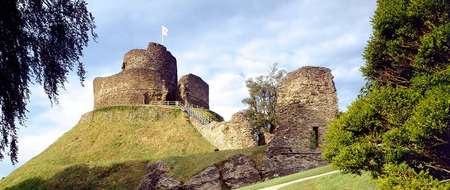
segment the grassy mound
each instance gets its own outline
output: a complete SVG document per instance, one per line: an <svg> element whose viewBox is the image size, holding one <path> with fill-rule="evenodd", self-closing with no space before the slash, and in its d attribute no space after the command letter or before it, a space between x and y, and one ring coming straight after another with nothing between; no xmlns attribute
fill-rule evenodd
<svg viewBox="0 0 450 190"><path fill-rule="evenodd" d="M185 114L180 110L175 108L154 106L117 106L97 110L84 115L78 124L71 130L65 134L43 152L19 168L0 182L0 189L11 186L15 189L50 189L66 189L70 187L78 187L74 189L89 189L102 187L108 189L129 189L136 186L146 172L145 165L149 162L164 159L170 163L175 175L181 179L186 179L206 166L236 153L242 153L253 154L254 150L228 151L214 152L215 148L211 145L193 128Z"/></svg>
<svg viewBox="0 0 450 190"><path fill-rule="evenodd" d="M154 161L142 160L144 161L127 161L120 163L102 166L90 166L86 164L81 164L69 166L55 174L51 178L45 179L37 177L32 177L5 189L8 190L69 190L74 189L85 190L90 189L94 190L99 189L123 190L136 189L142 178L146 173L146 165ZM164 159L170 169L169 174L181 181L185 182L193 176L212 164L221 162L237 154L245 154L256 160L260 159L266 147L258 147L249 149L221 151L205 153L187 156L173 157Z"/></svg>

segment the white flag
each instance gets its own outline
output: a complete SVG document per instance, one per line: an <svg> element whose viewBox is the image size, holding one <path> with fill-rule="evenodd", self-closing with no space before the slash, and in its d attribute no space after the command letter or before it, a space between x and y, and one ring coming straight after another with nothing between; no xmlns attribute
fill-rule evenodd
<svg viewBox="0 0 450 190"><path fill-rule="evenodd" d="M168 36L168 28L162 25L161 26L161 35L164 36Z"/></svg>

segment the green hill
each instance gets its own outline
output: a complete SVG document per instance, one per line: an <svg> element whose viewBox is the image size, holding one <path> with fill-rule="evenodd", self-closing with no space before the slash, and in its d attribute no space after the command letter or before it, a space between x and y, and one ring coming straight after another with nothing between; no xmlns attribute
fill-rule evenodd
<svg viewBox="0 0 450 190"><path fill-rule="evenodd" d="M159 160L166 160L171 168L170 173L181 180L185 180L213 163L221 161L237 153L243 153L251 156L262 152L262 148L242 150L214 152L215 147L208 143L192 126L186 115L179 109L171 107L155 106L117 106L98 110L85 114L76 126L61 137L44 151L22 166L0 182L0 189L37 189L95 189L135 189L146 172L147 163Z"/></svg>

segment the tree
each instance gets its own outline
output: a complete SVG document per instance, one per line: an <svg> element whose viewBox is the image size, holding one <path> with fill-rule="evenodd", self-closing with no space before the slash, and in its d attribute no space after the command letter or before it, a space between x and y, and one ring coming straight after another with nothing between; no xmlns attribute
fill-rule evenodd
<svg viewBox="0 0 450 190"><path fill-rule="evenodd" d="M95 26L93 17L86 7L87 3L83 0L1 0L0 5L0 104L1 109L0 118L0 161L8 154L13 164L17 162L17 131L18 125L24 125L27 111L26 106L30 96L29 85L35 83L42 85L51 102L57 103L57 99L60 89L64 87L68 75L75 67L82 83L85 78L85 69L80 60L83 48L88 44L90 37L95 38L94 30Z"/></svg>
<svg viewBox="0 0 450 190"><path fill-rule="evenodd" d="M365 65L361 68L367 82L358 99L351 104L347 111L329 125L329 129L326 135L326 145L323 156L343 171L357 174L363 171L368 171L379 179L380 189L430 189L430 185L438 189L446 189L450 187L450 183L440 182L450 178L450 113L450 25L449 20L450 0L378 0L375 14L372 20L373 28L373 33L364 53ZM406 179L412 183L405 183Z"/></svg>
<svg viewBox="0 0 450 190"><path fill-rule="evenodd" d="M285 75L285 71L278 68L278 64L274 63L271 67L269 73L266 75L262 75L255 78L251 78L246 81L246 85L248 89L249 93L249 97L241 101L249 107L245 111L245 116L255 128L256 131L260 131L262 129L272 132L275 122L275 109L277 98L277 88L281 79Z"/></svg>

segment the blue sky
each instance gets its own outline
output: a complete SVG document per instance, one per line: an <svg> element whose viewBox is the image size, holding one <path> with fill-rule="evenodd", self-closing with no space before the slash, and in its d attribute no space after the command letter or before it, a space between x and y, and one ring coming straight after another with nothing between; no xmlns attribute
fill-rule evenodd
<svg viewBox="0 0 450 190"><path fill-rule="evenodd" d="M81 87L76 77L72 77L61 94L59 104L51 106L41 87L35 85L32 89L27 125L19 130L19 164L13 167L7 158L0 162L0 177L8 175L11 171L38 154L75 125L82 114L92 110L93 104L92 80L98 76L105 76L120 72L123 56L127 51L136 48L145 48L150 41L160 42L160 26L165 25L169 30L169 35L165 40L165 45L177 59L178 69L178 77L188 73L193 73L202 77L210 86L210 108L228 119L234 113L244 108L240 101L248 94L244 85L247 78L266 73L271 65L276 61L285 70L290 71L306 65L327 67L332 70L338 94L339 107L342 111L354 100L364 82L359 69L363 63L362 54L371 32L370 20L375 8L375 0L348 0L344 1L328 0L319 1L307 0L249 0L211 1L203 0L179 1L157 0L87 0L89 8L96 19L98 37L97 42L91 42L84 52L83 60L87 67L88 75L85 87Z"/></svg>

